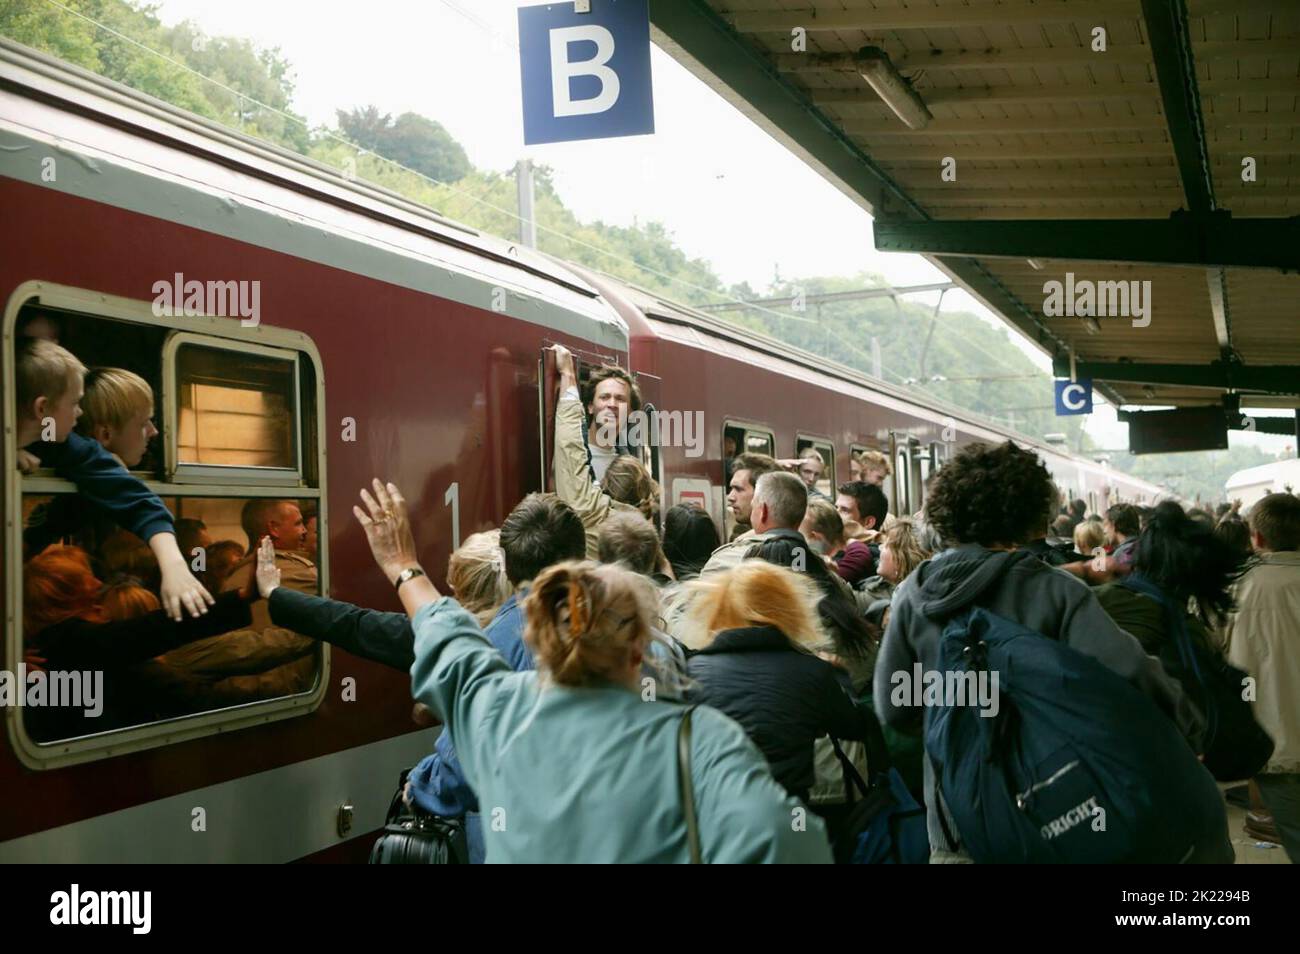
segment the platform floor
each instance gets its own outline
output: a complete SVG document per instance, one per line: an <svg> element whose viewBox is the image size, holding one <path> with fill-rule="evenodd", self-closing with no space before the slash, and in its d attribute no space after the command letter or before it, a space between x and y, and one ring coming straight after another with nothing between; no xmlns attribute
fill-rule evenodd
<svg viewBox="0 0 1300 954"><path fill-rule="evenodd" d="M1243 828L1245 820L1246 810L1230 803L1227 808L1230 835L1235 851L1237 864L1290 864L1288 857L1282 846L1264 846L1245 835Z"/></svg>

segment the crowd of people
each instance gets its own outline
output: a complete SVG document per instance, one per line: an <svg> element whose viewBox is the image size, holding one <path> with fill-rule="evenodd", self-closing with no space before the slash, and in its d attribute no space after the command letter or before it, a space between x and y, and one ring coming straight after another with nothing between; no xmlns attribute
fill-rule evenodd
<svg viewBox="0 0 1300 954"><path fill-rule="evenodd" d="M555 492L529 494L496 527L471 534L450 558L442 594L421 565L400 488L375 480L354 509L379 569L396 589L403 612L379 612L320 596L301 509L292 501L257 498L244 507L245 552L203 538L203 527L165 519L126 473L111 418L97 409L85 435L72 431L84 368L57 345L27 343L19 361L20 444L74 481L100 517L140 537L157 556L156 595L144 582L100 579L86 550L58 543L53 516L42 523L48 540L29 540L24 606L27 653L35 666L112 669L125 719L146 683L213 700L299 691L321 641L411 674L413 697L443 728L430 755L410 771L403 796L413 810L463 822L471 861L830 861L857 821L849 775L893 765L926 814L931 862L972 860L933 760L920 739L931 704L914 705L893 690L897 674L941 669L941 643L950 620L976 606L1088 657L1143 696L1192 761L1206 754L1208 720L1190 673L1169 649L1186 631L1200 651L1231 662L1257 684L1251 708L1274 748L1255 781L1288 854L1300 852L1300 497L1275 493L1254 504L1244 519L1232 507L1217 515L1170 501L1148 508L1119 503L1092 517L1080 500L1058 511L1058 491L1037 455L1012 443L964 446L929 482L923 511L895 516L884 491L890 460L873 452L853 457L851 478L831 495L817 491L826 464L815 450L791 461L746 451L726 461L727 504L737 530L724 542L706 511L681 503L660 513L660 488L635 454L610 442L611 422L640 403L634 379L610 366L581 381L572 354L556 346ZM173 559L192 543L209 554L205 579L181 579ZM1232 860L1227 839L1209 836L1187 847L1190 861ZM50 412L57 432L43 437L35 427Z"/></svg>

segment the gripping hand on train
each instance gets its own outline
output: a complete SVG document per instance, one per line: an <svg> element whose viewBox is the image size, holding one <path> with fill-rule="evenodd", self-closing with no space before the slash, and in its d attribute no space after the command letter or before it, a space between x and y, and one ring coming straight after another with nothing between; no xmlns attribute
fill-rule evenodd
<svg viewBox="0 0 1300 954"><path fill-rule="evenodd" d="M573 355L565 346L557 343L551 349L555 355L556 370L560 380L559 386L561 394L570 387L576 386L577 380L575 362Z"/></svg>

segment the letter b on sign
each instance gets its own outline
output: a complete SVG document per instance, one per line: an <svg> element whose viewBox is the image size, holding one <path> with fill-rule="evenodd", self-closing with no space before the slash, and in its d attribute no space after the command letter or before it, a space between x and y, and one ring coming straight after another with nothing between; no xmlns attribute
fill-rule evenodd
<svg viewBox="0 0 1300 954"><path fill-rule="evenodd" d="M572 4L558 3L520 7L518 11L525 144L531 144L654 133L647 0L592 0L589 13L576 13Z"/></svg>

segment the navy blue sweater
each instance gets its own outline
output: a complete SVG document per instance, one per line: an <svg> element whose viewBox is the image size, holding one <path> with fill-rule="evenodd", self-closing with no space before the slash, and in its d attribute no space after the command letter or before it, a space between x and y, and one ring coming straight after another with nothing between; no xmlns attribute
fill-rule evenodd
<svg viewBox="0 0 1300 954"><path fill-rule="evenodd" d="M43 466L53 468L57 475L75 483L79 494L111 518L120 526L146 541L159 532L175 533L173 517L158 497L96 441L74 432L70 434L65 442L35 442L24 449L35 455Z"/></svg>

